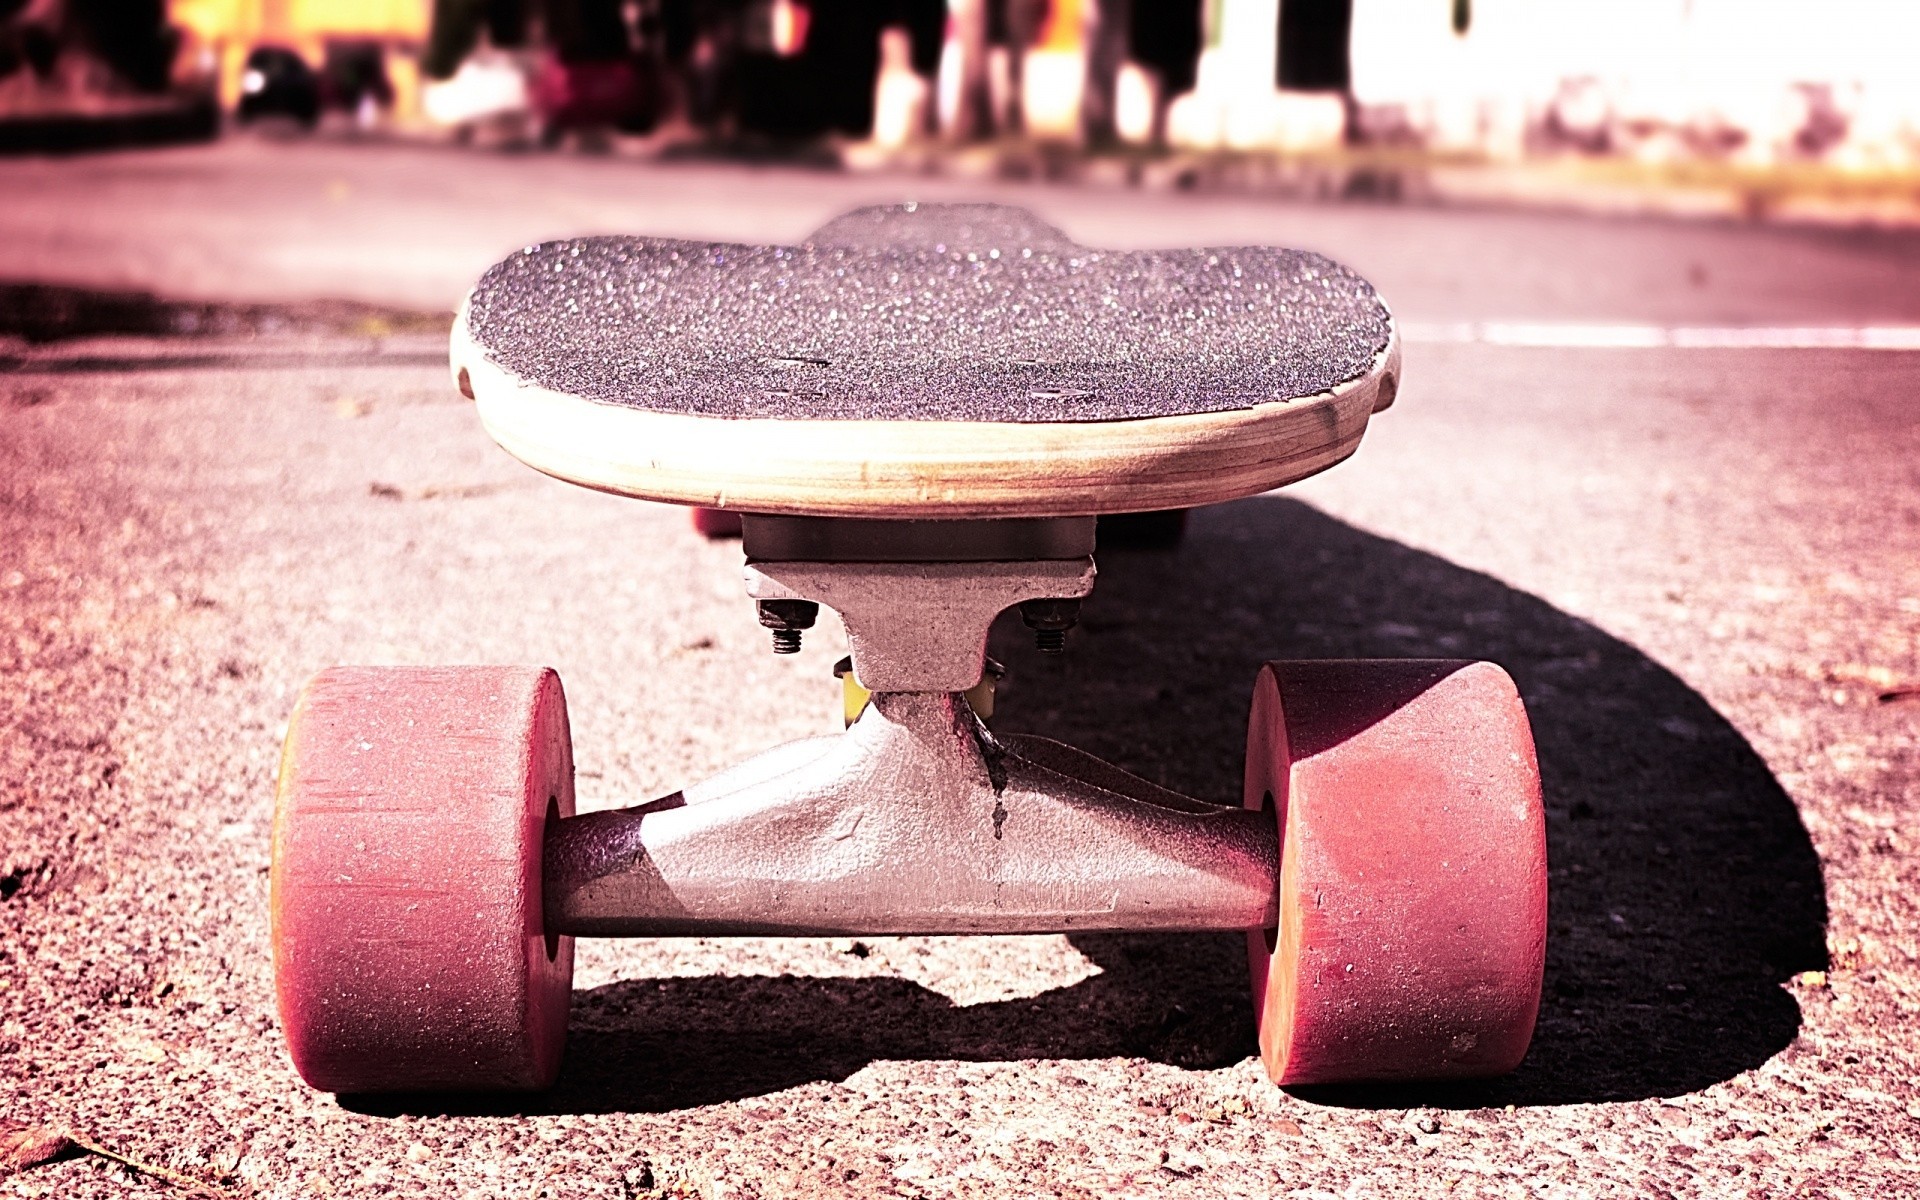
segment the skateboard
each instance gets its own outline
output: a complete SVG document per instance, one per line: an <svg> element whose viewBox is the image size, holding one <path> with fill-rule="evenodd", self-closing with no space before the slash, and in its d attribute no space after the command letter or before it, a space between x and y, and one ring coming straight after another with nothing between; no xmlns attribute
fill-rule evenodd
<svg viewBox="0 0 1920 1200"><path fill-rule="evenodd" d="M892 212L877 220L869 210L847 214L810 233L804 242L812 247L879 245L894 248L917 245L944 253L987 253L990 260L996 251L1045 247L1057 251L1087 250L1073 243L1064 233L1022 210L1001 208L991 213L969 205L915 206L914 213ZM1178 544L1184 534L1188 509L1174 509L1139 513L1102 513L1096 521L1100 543L1116 548L1168 548ZM695 506L690 513L694 530L713 540L742 537L741 513L734 509Z"/></svg>
<svg viewBox="0 0 1920 1200"><path fill-rule="evenodd" d="M326 1091L541 1089L556 1080L566 1033L573 939L582 936L975 934L1133 930L1244 932L1261 1057L1277 1084L1461 1078L1508 1072L1526 1053L1539 1007L1547 873L1540 785L1529 721L1512 682L1494 663L1437 660L1281 661L1256 667L1242 795L1220 801L1170 792L1055 740L995 733L984 720L989 625L1016 608L1043 650L1062 651L1093 581L1098 516L1216 504L1281 486L1344 460L1398 390L1400 359L1392 315L1363 278L1314 253L1255 247L1137 252L1086 249L1019 209L912 205L852 212L797 247L596 237L532 245L488 270L461 306L451 340L452 377L501 447L547 475L626 496L741 513L745 589L777 652L796 651L824 603L846 626L849 724L844 733L792 743L633 808L575 815L566 701L556 673L537 667L329 668L307 684L288 726L273 833L272 938L279 1011L296 1068Z"/></svg>

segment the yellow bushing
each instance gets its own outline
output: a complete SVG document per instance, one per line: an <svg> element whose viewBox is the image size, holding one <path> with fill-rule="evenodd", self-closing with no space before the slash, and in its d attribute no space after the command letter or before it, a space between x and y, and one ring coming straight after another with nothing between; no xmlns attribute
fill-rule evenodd
<svg viewBox="0 0 1920 1200"><path fill-rule="evenodd" d="M850 658L843 658L835 665L834 674L842 682L843 719L846 726L851 726L865 709L872 694L856 680ZM970 706L983 723L991 720L997 681L1004 673L1004 666L988 657L981 680L964 694Z"/></svg>
<svg viewBox="0 0 1920 1200"><path fill-rule="evenodd" d="M844 726L850 727L864 710L872 694L857 681L852 671L850 658L844 658L835 666L835 674L842 684Z"/></svg>

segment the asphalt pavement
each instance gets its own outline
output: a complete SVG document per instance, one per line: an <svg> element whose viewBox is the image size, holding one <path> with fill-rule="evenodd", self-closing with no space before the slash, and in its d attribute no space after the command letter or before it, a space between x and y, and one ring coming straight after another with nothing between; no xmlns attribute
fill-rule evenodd
<svg viewBox="0 0 1920 1200"><path fill-rule="evenodd" d="M0 1179L0 1195L82 1197L210 1191L255 1196L1884 1197L1920 1193L1920 834L1920 355L1903 351L1497 343L1436 333L1466 324L1849 329L1920 324L1920 237L1387 206L1306 206L1243 198L374 145L236 143L0 165L0 281L136 290L243 314L215 335L0 340L0 1120L70 1130L149 1169L83 1152ZM1276 242L1323 250L1369 275L1411 330L1403 388L1350 461L1291 489L1198 512L1177 550L1111 552L1064 660L1035 655L1013 622L992 645L1009 669L998 724L1068 741L1190 795L1236 797L1251 680L1262 659L1337 656L1486 656L1517 677L1535 723L1546 787L1551 883L1547 994L1532 1053L1509 1078L1454 1087L1280 1091L1258 1067L1242 953L1235 936L631 940L580 944L567 1064L553 1092L518 1100L345 1100L307 1090L283 1055L274 1013L267 936L268 834L281 733L300 683L329 663L541 662L567 684L583 808L657 797L777 742L834 728L842 638L829 616L799 656L774 658L739 586L739 544L701 540L682 511L591 493L535 475L492 445L447 377L437 320L488 263L533 239L594 231L791 240L849 205L911 198L1026 203L1086 243L1120 246Z"/></svg>

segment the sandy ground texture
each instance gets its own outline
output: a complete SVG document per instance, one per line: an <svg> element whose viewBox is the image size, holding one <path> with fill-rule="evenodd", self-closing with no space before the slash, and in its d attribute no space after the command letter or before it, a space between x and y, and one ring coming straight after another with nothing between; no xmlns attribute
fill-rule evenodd
<svg viewBox="0 0 1920 1200"><path fill-rule="evenodd" d="M438 339L287 335L241 341L100 339L16 350L0 387L0 1119L64 1129L227 1196L793 1196L1900 1196L1920 1190L1920 981L1913 816L1920 786L1920 401L1910 354L1411 347L1402 397L1347 464L1285 492L1201 511L1177 551L1102 553L1100 582L1065 660L1043 660L1007 625L992 649L1011 668L998 723L1067 740L1192 795L1237 795L1248 692L1263 658L1364 655L1485 656L1514 672L1535 720L1549 808L1551 923L1545 1008L1531 1055L1512 1077L1466 1087L1280 1091L1258 1067L1241 947L1231 935L582 942L566 1068L552 1093L521 1100L341 1100L306 1089L283 1056L266 946L268 835L280 734L301 681L328 663L538 662L558 667L568 687L583 807L655 797L773 743L834 728L839 630L829 617L797 657L774 658L739 587L739 545L701 541L680 511L589 493L536 476L493 447L446 378ZM84 1153L0 1179L4 1196L185 1195L185 1186ZM1720 229L1713 255L1813 263L1798 286L1870 309L1825 244ZM1663 269L1681 235L1657 228L1611 279ZM1412 246L1421 230L1376 213L1379 236ZM1440 273L1414 303L1448 314Z"/></svg>
<svg viewBox="0 0 1920 1200"><path fill-rule="evenodd" d="M1913 848L1917 704L1876 698L1920 673L1920 525L1911 383L1898 359L1805 355L1742 382L1743 421L1721 419L1731 360L1571 363L1542 381L1536 353L1463 349L1430 355L1423 386L1379 422L1359 458L1292 493L1203 511L1177 553L1111 554L1071 656L1051 665L1003 629L1003 726L1049 732L1200 796L1234 794L1250 674L1263 657L1365 654L1487 655L1519 676L1539 729L1552 836L1552 938L1546 1006L1533 1054L1515 1076L1482 1087L1289 1096L1260 1077L1239 950L1230 936L582 943L568 1066L559 1088L522 1106L340 1103L301 1086L279 1048L265 944L267 839L278 739L297 684L327 662L533 661L557 665L569 686L584 802L601 806L662 793L770 743L832 727L834 630L792 660L771 657L738 586L738 546L698 540L680 512L592 494L539 478L495 451L437 369L339 344L302 345L267 365L169 366L169 345L76 346L5 379L4 876L0 1061L8 1117L66 1125L237 1192L518 1196L693 1194L1682 1195L1894 1195L1919 1182ZM115 1194L138 1186L90 1158L41 1168L0 1185L16 1195Z"/></svg>

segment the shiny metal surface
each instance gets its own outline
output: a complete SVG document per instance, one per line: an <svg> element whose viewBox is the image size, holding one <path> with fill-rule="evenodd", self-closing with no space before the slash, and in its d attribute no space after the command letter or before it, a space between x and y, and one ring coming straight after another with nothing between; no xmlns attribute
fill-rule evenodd
<svg viewBox="0 0 1920 1200"><path fill-rule="evenodd" d="M1006 933L1083 930L1243 930L1273 921L1278 836L1270 814L1207 804L1166 791L1079 752L1044 739L994 740L959 697L944 693L881 693L846 734L788 744L673 796L633 809L589 814L556 823L546 839L544 886L548 930L581 935Z"/></svg>
<svg viewBox="0 0 1920 1200"><path fill-rule="evenodd" d="M872 692L965 692L982 677L988 629L1000 612L1025 599L1084 597L1092 590L1096 570L1090 556L1059 560L905 563L748 560L745 569L747 592L754 600L793 599L817 601L838 611L846 628L856 680Z"/></svg>

